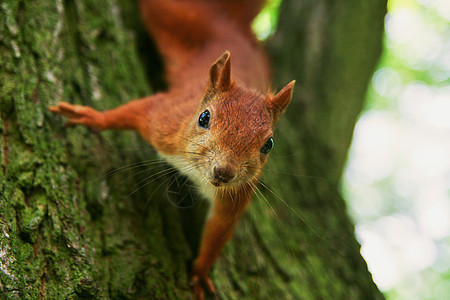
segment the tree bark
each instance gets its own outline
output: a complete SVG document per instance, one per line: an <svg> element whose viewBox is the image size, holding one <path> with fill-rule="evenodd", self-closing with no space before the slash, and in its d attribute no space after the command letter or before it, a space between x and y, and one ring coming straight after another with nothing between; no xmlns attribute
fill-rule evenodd
<svg viewBox="0 0 450 300"><path fill-rule="evenodd" d="M158 57L139 24L135 5L129 1L102 0L94 1L68 0L28 1L5 0L0 3L0 162L0 299L191 299L188 282L190 265L195 255L207 207L183 181L159 161L154 151L133 132L105 132L100 134L81 127L65 128L62 119L48 113L47 107L64 100L104 110L152 93L151 85L161 87L161 69ZM381 50L385 1L328 1L320 0L286 1L282 5L279 30L268 44L273 60L275 84L279 87L293 79L297 80L294 98L276 134L276 145L265 172L259 194L238 226L234 237L213 269L212 275L222 299L377 299L382 297L372 280L355 239L353 226L346 213L345 204L338 192L338 186L356 118L362 108L365 91Z"/></svg>

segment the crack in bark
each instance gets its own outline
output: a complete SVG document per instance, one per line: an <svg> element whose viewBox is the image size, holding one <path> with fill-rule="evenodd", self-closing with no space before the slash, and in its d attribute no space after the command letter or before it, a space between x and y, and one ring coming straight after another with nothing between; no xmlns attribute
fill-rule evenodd
<svg viewBox="0 0 450 300"><path fill-rule="evenodd" d="M41 300L46 298L43 297L45 296L44 287L44 274L41 278L40 293L40 298Z"/></svg>
<svg viewBox="0 0 450 300"><path fill-rule="evenodd" d="M38 250L41 237L42 234L41 227L40 225L39 228L37 231L37 235L35 243L33 245L33 258L36 259L37 259L38 255Z"/></svg>
<svg viewBox="0 0 450 300"><path fill-rule="evenodd" d="M7 135L9 127L9 123L8 120L5 119L3 122L4 131L2 136L3 156L3 161L2 170L4 175L6 175L6 167L8 164L8 156Z"/></svg>
<svg viewBox="0 0 450 300"><path fill-rule="evenodd" d="M33 104L35 104L39 103L39 89L38 91L39 85L39 81L38 79L38 83L37 85L34 89L31 97Z"/></svg>
<svg viewBox="0 0 450 300"><path fill-rule="evenodd" d="M79 85L76 81L72 83L74 86L76 92L80 94L81 99L91 99L85 89L90 86L88 79L90 77L88 68L86 63L87 59L83 53L83 47L86 48L83 39L82 35L81 30L78 26L80 23L80 18L79 14L75 0L64 0L64 5L63 3L64 11L65 26L69 35L72 39L74 46L76 57L78 59L78 63L82 71L82 82L83 86L79 86Z"/></svg>
<svg viewBox="0 0 450 300"><path fill-rule="evenodd" d="M242 295L245 295L246 293L245 291L238 280L237 281L233 275L231 270L227 268L225 270L227 273L231 283L235 290L236 291Z"/></svg>
<svg viewBox="0 0 450 300"><path fill-rule="evenodd" d="M265 255L268 259L268 260L273 266L275 271L280 275L281 279L285 282L289 282L291 279L291 277L286 270L280 266L275 258L269 249L263 241L263 239L256 226L253 220L249 220L252 232L261 250Z"/></svg>

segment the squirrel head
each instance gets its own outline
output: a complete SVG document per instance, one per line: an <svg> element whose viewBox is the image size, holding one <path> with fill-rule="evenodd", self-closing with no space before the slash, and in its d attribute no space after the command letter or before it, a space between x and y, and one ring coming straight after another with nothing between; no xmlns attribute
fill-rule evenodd
<svg viewBox="0 0 450 300"><path fill-rule="evenodd" d="M264 95L256 91L240 86L231 79L231 67L230 54L227 50L212 65L209 72L209 80L201 103L189 127L189 143L187 153L194 162L194 168L202 180L208 182L217 187L232 187L255 181L260 174L263 167L267 160L268 153L272 150L274 143L273 132L276 124L289 103L291 98L294 85L294 80L276 94L268 94Z"/></svg>

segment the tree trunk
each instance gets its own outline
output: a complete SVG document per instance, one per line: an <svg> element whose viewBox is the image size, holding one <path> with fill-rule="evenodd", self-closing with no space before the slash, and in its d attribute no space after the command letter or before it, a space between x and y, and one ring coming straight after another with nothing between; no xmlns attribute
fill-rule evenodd
<svg viewBox="0 0 450 300"><path fill-rule="evenodd" d="M68 0L29 1L5 0L0 3L0 162L0 299L65 299L80 298L109 299L190 299L189 270L196 251L207 207L183 181L159 161L154 151L134 133L110 131L99 134L82 127L66 128L61 118L50 114L47 107L61 101L90 105L100 109L112 108L126 101L152 93L149 82L160 87L161 70L158 57L139 26L135 4L128 1L103 0L93 1ZM356 118L362 108L365 91L381 50L385 1L360 1L286 0L283 4L278 32L268 45L273 58L275 84L279 87L293 79L297 80L293 101L276 134L276 147L271 155L260 190L213 270L212 275L222 299L375 299L383 298L372 281L354 236L354 229L338 191L338 182L345 160Z"/></svg>

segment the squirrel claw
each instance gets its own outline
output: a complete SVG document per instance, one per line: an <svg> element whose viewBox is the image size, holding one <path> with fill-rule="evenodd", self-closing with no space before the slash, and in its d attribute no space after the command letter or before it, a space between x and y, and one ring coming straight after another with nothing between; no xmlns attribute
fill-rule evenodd
<svg viewBox="0 0 450 300"><path fill-rule="evenodd" d="M202 286L205 286L209 293L213 294L216 300L217 298L218 300L217 292L215 287L210 277L206 277L202 278L196 275L195 275L191 277L190 286L192 287L194 298L196 300L204 300L204 290Z"/></svg>
<svg viewBox="0 0 450 300"><path fill-rule="evenodd" d="M60 102L55 106L49 107L50 112L62 115L69 118L66 124L68 126L79 125L83 125L97 129L101 130L103 127L103 114L87 106L75 105L65 102Z"/></svg>

